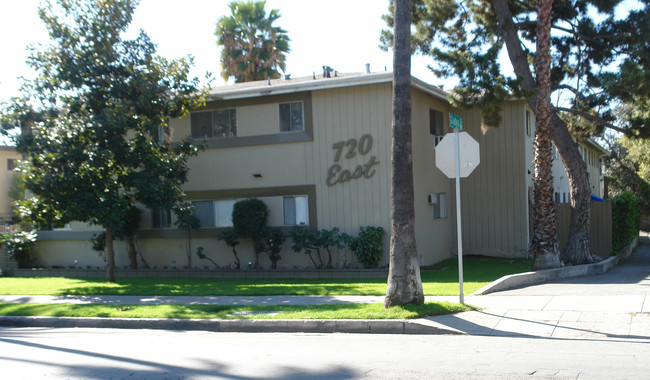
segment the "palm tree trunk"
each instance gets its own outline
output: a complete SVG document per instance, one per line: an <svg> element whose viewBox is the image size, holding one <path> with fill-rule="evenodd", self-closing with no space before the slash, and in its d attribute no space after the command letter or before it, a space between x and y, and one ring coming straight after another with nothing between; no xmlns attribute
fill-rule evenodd
<svg viewBox="0 0 650 380"><path fill-rule="evenodd" d="M115 269L115 257L113 239L113 233L111 228L106 228L105 232L106 246L106 280L109 282L115 282L114 267Z"/></svg>
<svg viewBox="0 0 650 380"><path fill-rule="evenodd" d="M421 305L424 301L415 237L414 220L414 198L411 139L411 77L410 73L411 57L410 31L411 21L411 0L395 0L393 75L393 86L392 103L393 109L391 215L390 259L387 292L383 306L388 307L412 303Z"/></svg>
<svg viewBox="0 0 650 380"><path fill-rule="evenodd" d="M551 84L550 67L551 63L550 54L550 36L552 0L538 0L536 67L537 90L538 88L536 118L535 151L534 201L533 216L533 233L530 250L534 258L533 269L542 269L555 268L561 266L559 258L559 247L556 226L556 216L553 198L552 151L550 123L553 110L550 102Z"/></svg>

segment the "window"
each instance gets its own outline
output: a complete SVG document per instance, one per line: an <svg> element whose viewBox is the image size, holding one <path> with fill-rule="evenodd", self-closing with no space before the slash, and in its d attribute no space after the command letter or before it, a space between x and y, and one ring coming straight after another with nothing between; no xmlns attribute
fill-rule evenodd
<svg viewBox="0 0 650 380"><path fill-rule="evenodd" d="M298 225L303 224L308 225L309 221L308 200L306 195L301 195L299 196L287 196L283 197L283 205L284 225Z"/></svg>
<svg viewBox="0 0 650 380"><path fill-rule="evenodd" d="M7 160L7 170L13 171L18 165L18 161L19 160L10 158L8 159Z"/></svg>
<svg viewBox="0 0 650 380"><path fill-rule="evenodd" d="M232 108L233 109L221 109L212 111L198 112L191 113L191 133L192 137L197 139L210 138L215 138L232 137L237 135L236 122L236 109Z"/></svg>
<svg viewBox="0 0 650 380"><path fill-rule="evenodd" d="M531 114L529 110L526 110L525 113L525 124L526 134L527 136L531 136Z"/></svg>
<svg viewBox="0 0 650 380"><path fill-rule="evenodd" d="M229 227L233 226L232 219L232 215L234 207L236 200L219 200L214 202L215 227Z"/></svg>
<svg viewBox="0 0 650 380"><path fill-rule="evenodd" d="M167 228L171 228L171 212L164 210L152 210L152 224L153 228L158 229Z"/></svg>
<svg viewBox="0 0 650 380"><path fill-rule="evenodd" d="M446 193L433 193L429 195L429 201L433 206L433 219L447 219L447 200Z"/></svg>
<svg viewBox="0 0 650 380"><path fill-rule="evenodd" d="M441 111L430 109L429 112L430 130L430 134L434 136L434 146L437 146L444 136L443 114Z"/></svg>
<svg viewBox="0 0 650 380"><path fill-rule="evenodd" d="M555 191L554 196L555 203L560 203L560 195L557 191L556 193Z"/></svg>
<svg viewBox="0 0 650 380"><path fill-rule="evenodd" d="M298 102L282 103L279 104L279 114L280 132L304 131L304 121L303 102L299 100Z"/></svg>
<svg viewBox="0 0 650 380"><path fill-rule="evenodd" d="M192 203L195 208L192 215L199 219L200 227L204 228L207 227L215 227L215 208L213 205L213 201L209 200L210 201L193 201Z"/></svg>

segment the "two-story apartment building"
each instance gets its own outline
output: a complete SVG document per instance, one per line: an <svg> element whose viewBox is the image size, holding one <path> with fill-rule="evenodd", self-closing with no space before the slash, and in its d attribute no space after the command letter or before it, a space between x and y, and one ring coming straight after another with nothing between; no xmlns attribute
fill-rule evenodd
<svg viewBox="0 0 650 380"><path fill-rule="evenodd" d="M189 135L206 147L198 156L191 159L189 180L185 187L187 198L193 202L202 227L193 234L193 247L203 246L206 255L223 267L232 262L232 252L216 236L222 228L230 226L233 205L238 200L253 197L263 200L270 208L269 225L289 228L303 223L317 229L338 227L344 232L355 235L361 226L380 226L390 232L391 89L393 73L374 73L252 82L213 88L206 106L170 123L172 142ZM501 126L484 129L479 110L453 109L446 99L447 92L412 77L412 112L416 239L421 265L430 265L455 254L455 196L452 181L436 168L434 146L449 132L449 112L462 116L464 129L480 143L481 163L469 178L461 180L464 247L466 253L518 256L526 256L529 237L529 205L532 186L531 164L533 157L534 117L524 101L512 101L504 106ZM182 267L185 262L185 234L174 227L174 216L164 211L145 211L139 234L139 246L149 265ZM39 265L70 265L75 259L80 266L104 264L90 249L90 238L97 227L72 223L70 230L41 232L33 254ZM286 241L279 267L310 267L309 257L291 252L291 241ZM335 252L334 264L340 266L356 262L351 253L344 250ZM244 262L254 260L251 243L244 242L237 248ZM126 250L117 243L117 266L127 265ZM262 257L261 266L270 266ZM388 249L388 235L383 245ZM387 255L380 265L388 263Z"/></svg>

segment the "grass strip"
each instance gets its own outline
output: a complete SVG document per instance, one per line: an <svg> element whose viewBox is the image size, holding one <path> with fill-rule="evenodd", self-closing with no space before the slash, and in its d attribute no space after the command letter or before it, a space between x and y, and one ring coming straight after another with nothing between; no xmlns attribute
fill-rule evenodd
<svg viewBox="0 0 650 380"><path fill-rule="evenodd" d="M220 279L198 278L129 278L119 279L114 283L109 283L102 279L88 279L52 277L15 278L3 277L0 281L0 294L11 295L108 295L193 296L228 295L251 296L288 295L385 295L387 278L371 279ZM469 294L505 275L529 271L531 265L529 260L479 257L469 257L464 259L464 294ZM458 295L458 268L456 259L450 259L437 264L440 270L421 270L424 295Z"/></svg>
<svg viewBox="0 0 650 380"><path fill-rule="evenodd" d="M67 304L24 304L0 303L0 315L11 316L89 317L122 318L167 318L190 319L409 319L454 313L464 311L473 310L473 307L449 302L427 302L421 305L411 305L399 306L385 309L381 303L367 304L300 305L141 305Z"/></svg>

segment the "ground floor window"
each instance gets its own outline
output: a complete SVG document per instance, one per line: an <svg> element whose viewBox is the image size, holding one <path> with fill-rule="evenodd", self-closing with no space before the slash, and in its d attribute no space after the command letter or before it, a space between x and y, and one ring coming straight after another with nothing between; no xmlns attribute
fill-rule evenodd
<svg viewBox="0 0 650 380"><path fill-rule="evenodd" d="M172 227L171 220L171 212L164 210L153 210L152 213L152 224L154 229L170 228Z"/></svg>
<svg viewBox="0 0 650 380"><path fill-rule="evenodd" d="M447 219L447 197L446 193L433 193L429 195L429 200L433 207L433 219Z"/></svg>
<svg viewBox="0 0 650 380"><path fill-rule="evenodd" d="M287 196L283 197L283 207L284 225L298 225L303 224L308 225L309 223L308 200L306 195L297 195L295 196Z"/></svg>

